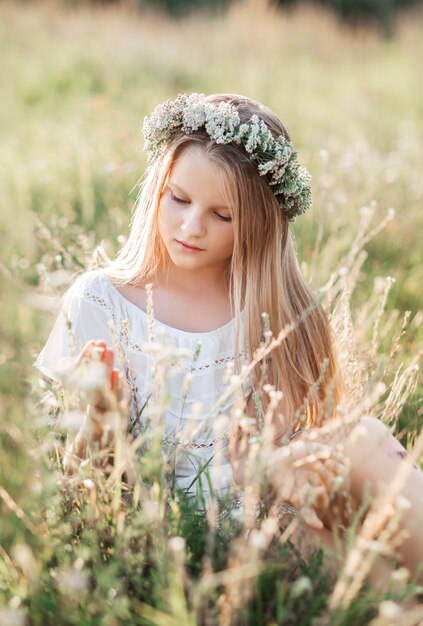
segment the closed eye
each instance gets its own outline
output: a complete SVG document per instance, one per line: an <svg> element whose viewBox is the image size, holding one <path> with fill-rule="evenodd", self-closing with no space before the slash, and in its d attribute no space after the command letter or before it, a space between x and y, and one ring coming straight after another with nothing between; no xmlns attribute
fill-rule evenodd
<svg viewBox="0 0 423 626"><path fill-rule="evenodd" d="M190 201L184 200L178 197L170 190L170 193L171 199L180 204L189 204L189 202ZM221 220L226 222L230 222L233 221L231 217L224 216L216 212L215 211L215 215Z"/></svg>
<svg viewBox="0 0 423 626"><path fill-rule="evenodd" d="M174 194L171 190L170 193L172 200L173 200L181 204L185 204L189 202L188 201L181 199L174 195Z"/></svg>
<svg viewBox="0 0 423 626"><path fill-rule="evenodd" d="M232 220L232 218L230 217L223 216L217 213L215 213L217 217L221 219L223 221L227 222L231 222Z"/></svg>

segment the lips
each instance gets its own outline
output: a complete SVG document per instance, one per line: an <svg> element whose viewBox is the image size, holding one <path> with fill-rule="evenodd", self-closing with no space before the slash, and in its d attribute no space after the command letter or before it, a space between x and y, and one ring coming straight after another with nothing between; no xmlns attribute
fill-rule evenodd
<svg viewBox="0 0 423 626"><path fill-rule="evenodd" d="M177 240L176 239L177 243L178 243L187 249L202 251L204 249L199 248L195 246L193 246L183 241Z"/></svg>

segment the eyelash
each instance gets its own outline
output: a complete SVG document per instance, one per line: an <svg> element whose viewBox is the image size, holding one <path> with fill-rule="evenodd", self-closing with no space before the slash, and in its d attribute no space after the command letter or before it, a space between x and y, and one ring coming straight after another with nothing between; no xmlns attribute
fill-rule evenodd
<svg viewBox="0 0 423 626"><path fill-rule="evenodd" d="M170 194L172 199L173 200L180 204L186 204L189 202L184 200L183 200L174 195L174 194L171 190ZM221 216L220 214L216 213L215 213L217 217L221 220L225 222L231 222L233 218L229 217Z"/></svg>

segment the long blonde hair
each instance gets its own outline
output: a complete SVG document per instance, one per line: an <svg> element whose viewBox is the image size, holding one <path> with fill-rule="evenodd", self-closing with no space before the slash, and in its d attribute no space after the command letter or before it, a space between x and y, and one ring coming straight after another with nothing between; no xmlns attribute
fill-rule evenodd
<svg viewBox="0 0 423 626"><path fill-rule="evenodd" d="M327 317L302 276L287 218L277 201L266 176L260 176L256 166L238 144L216 144L203 129L189 135L181 132L173 136L165 150L146 170L131 223L130 235L114 261L110 261L103 270L115 283L141 286L154 279L155 273L169 261L158 231L158 209L161 195L167 178L174 163L189 146L201 146L209 158L220 167L224 191L233 216L235 242L229 269L229 288L232 311L235 322L235 346L239 342L241 312L244 308L245 345L241 347L252 355L263 340L262 312L267 313L271 329L275 336L289 324L298 320L293 329L273 352L266 365L268 376L275 388L283 391L285 414L280 431L299 428L299 415L304 426L318 425L340 400L343 386L339 373L332 331ZM268 108L249 98L232 94L213 94L204 99L211 103L228 102L236 108L242 121L247 122L254 113L262 118L275 136L284 135L289 141L289 135L277 116ZM253 374L254 384L258 390L261 370L258 365ZM267 395L260 390L260 398L264 410L268 403Z"/></svg>

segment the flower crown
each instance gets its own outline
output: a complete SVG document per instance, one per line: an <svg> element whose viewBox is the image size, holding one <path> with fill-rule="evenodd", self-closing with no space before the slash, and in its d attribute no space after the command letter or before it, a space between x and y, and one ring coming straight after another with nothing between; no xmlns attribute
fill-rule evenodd
<svg viewBox="0 0 423 626"><path fill-rule="evenodd" d="M178 95L175 101L168 100L156 106L149 118L145 116L143 125L144 147L148 154L148 164L154 161L159 154L163 152L170 138L179 131L189 134L203 127L210 137L218 144L236 143L243 147L250 156L251 161L257 162L260 175L269 175L269 183L273 188L273 192L289 221L293 221L297 215L305 213L311 205L310 173L297 162L297 153L292 144L282 135L274 137L265 122L254 113L247 123L241 123L239 115L234 106L224 101L217 105L203 101L204 94L192 93Z"/></svg>

